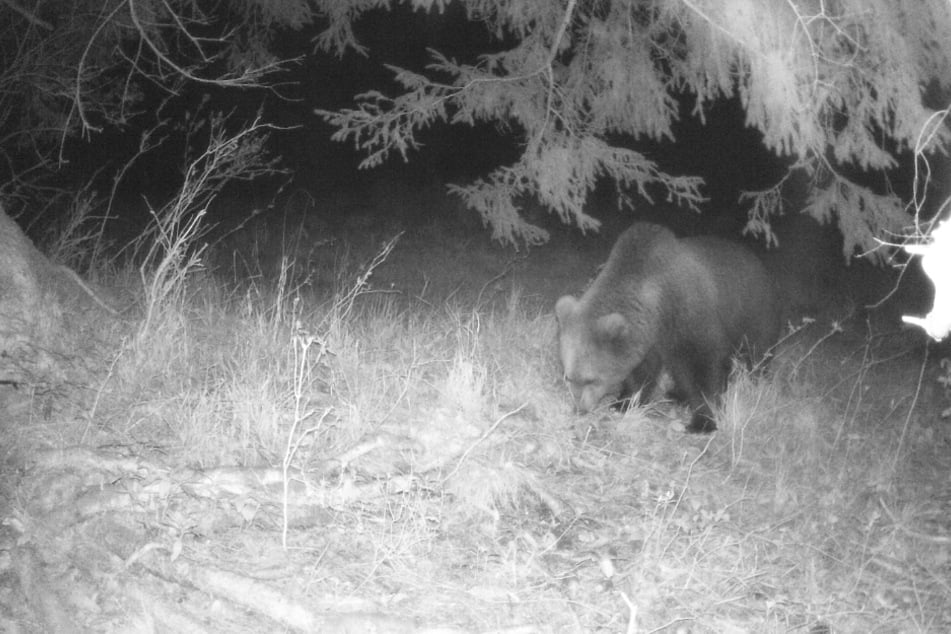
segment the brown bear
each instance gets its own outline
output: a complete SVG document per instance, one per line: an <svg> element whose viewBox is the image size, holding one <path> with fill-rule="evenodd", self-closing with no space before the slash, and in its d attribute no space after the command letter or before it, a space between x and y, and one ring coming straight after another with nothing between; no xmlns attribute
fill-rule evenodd
<svg viewBox="0 0 951 634"><path fill-rule="evenodd" d="M580 299L563 295L556 304L560 353L565 378L580 412L589 412L605 400L628 399L637 389L649 395L663 371L674 381L671 396L686 403L694 413L687 428L691 433L716 430L712 409L726 388L733 354L740 353L751 363L758 362L777 341L781 327L778 303L770 278L758 257L740 244L710 236L678 239L669 229L654 224L636 223L620 235L602 271Z"/></svg>

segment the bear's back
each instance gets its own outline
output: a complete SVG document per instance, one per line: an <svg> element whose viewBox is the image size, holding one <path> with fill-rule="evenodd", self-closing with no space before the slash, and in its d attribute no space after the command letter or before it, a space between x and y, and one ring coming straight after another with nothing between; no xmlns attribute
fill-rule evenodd
<svg viewBox="0 0 951 634"><path fill-rule="evenodd" d="M762 353L776 342L781 326L778 299L772 279L760 259L750 250L740 243L712 236L682 239L683 246L696 258L698 266L703 268L716 290L716 305L720 323L728 327L730 339L736 344L745 337L758 353Z"/></svg>
<svg viewBox="0 0 951 634"><path fill-rule="evenodd" d="M637 315L639 320L654 320L658 327L672 330L678 338L697 335L702 330L716 329L722 333L711 335L726 337L732 347L746 339L760 353L775 343L781 326L778 305L772 281L760 259L745 246L737 242L713 236L677 238L671 230L660 225L637 222L619 236L602 271L582 299L585 312L592 317L618 312L626 316ZM657 290L663 298L659 305L648 299L647 287Z"/></svg>

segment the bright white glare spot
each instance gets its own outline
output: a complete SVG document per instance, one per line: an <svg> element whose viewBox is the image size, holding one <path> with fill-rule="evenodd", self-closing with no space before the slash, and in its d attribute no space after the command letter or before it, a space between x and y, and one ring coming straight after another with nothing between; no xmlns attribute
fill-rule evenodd
<svg viewBox="0 0 951 634"><path fill-rule="evenodd" d="M951 330L951 221L945 221L938 225L931 234L931 240L928 244L907 245L903 247L908 253L922 256L922 267L925 273L931 280L935 288L934 302L931 312L923 318L905 315L902 318L904 322L919 326L930 336L937 341L943 340Z"/></svg>

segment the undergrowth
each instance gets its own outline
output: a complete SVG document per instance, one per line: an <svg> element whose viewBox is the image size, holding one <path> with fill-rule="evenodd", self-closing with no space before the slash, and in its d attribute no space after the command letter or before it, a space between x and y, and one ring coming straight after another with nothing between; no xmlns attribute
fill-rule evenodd
<svg viewBox="0 0 951 634"><path fill-rule="evenodd" d="M378 569L384 560L392 576L412 584L465 584L454 568L463 565L488 597L518 595L517 618L582 632L600 628L650 631L692 622L698 631L785 631L813 627L815 631L855 631L878 627L886 631L939 631L948 597L946 545L923 542L910 527L934 510L925 500L906 498L908 482L932 448L918 425L902 439L900 420L910 401L883 419L880 399L868 393L875 367L868 350L836 368L814 348L809 360L779 361L765 375L735 374L720 411L720 430L715 436L685 437L679 410L653 404L624 414L575 418L559 382L551 316L521 309L518 289L493 306L450 303L436 309L400 295L357 292L345 301L292 294L230 294L211 276L193 276L189 301L166 319L150 341L148 353L120 360L100 410L105 430L150 446L162 446L171 461L197 466L279 465L346 478L391 478L401 474L423 474L414 486L383 498L373 528L342 547L374 555L351 562L370 585L383 582ZM462 614L487 628L507 621L479 613L482 598Z"/></svg>
<svg viewBox="0 0 951 634"><path fill-rule="evenodd" d="M337 596L394 596L395 608L434 621L483 630L523 623L542 631L840 632L865 631L939 632L949 628L951 562L940 511L948 506L941 443L948 443L917 391L918 357L893 353L878 337L807 331L784 344L768 372L735 373L718 414L720 430L712 436L685 436L682 409L656 402L625 412L575 416L559 377L550 312L527 307L522 287L513 283L487 300L482 282L442 299L373 283L392 250L423 250L425 246L390 240L361 262L325 253L324 259L350 263L328 276L336 281L328 291L305 284L304 260L285 253L274 276L242 284L192 264L178 269L173 292L140 294L148 318L130 321L128 337L98 387L94 423L82 431L82 442L127 444L177 467L280 468L289 497L291 481L340 494L319 532L296 530L285 508L247 510L248 526L282 527L279 548L314 560L306 591ZM65 432L62 442L79 442L79 429Z"/></svg>

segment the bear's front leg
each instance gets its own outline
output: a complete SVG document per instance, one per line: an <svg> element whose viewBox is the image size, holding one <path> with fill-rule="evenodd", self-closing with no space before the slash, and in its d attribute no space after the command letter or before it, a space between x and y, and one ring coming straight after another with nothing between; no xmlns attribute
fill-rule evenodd
<svg viewBox="0 0 951 634"><path fill-rule="evenodd" d="M686 428L687 433L710 433L717 429L713 409L725 387L729 357L720 353L715 347L708 350L695 348L686 350L681 358L687 362L678 367L679 380L677 382L682 394L682 398L692 411L691 421Z"/></svg>
<svg viewBox="0 0 951 634"><path fill-rule="evenodd" d="M714 431L718 428L708 406L704 405L693 413L690 423L687 425L686 430L689 433L709 433Z"/></svg>

